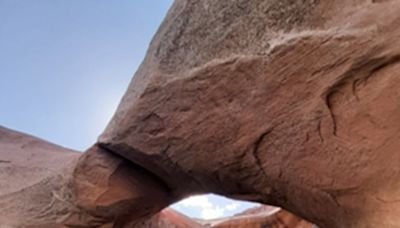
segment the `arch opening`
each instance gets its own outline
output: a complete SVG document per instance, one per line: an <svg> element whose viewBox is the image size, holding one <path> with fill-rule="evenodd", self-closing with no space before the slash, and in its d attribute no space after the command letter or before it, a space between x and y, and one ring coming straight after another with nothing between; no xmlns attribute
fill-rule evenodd
<svg viewBox="0 0 400 228"><path fill-rule="evenodd" d="M181 227L189 226L194 227L225 228L228 227L232 228L237 227L274 227L281 228L285 227L296 228L315 228L316 226L309 222L297 216L278 207L271 206L247 201L234 200L223 196L212 194L204 194L200 195L194 195L181 200L161 212L163 219L173 224L185 224Z"/></svg>
<svg viewBox="0 0 400 228"><path fill-rule="evenodd" d="M173 209L185 215L196 219L207 220L220 219L233 216L238 214L246 210L262 206L258 203L249 202L245 201L234 200L221 196L213 194L204 194L202 195L196 195L188 197L170 206Z"/></svg>

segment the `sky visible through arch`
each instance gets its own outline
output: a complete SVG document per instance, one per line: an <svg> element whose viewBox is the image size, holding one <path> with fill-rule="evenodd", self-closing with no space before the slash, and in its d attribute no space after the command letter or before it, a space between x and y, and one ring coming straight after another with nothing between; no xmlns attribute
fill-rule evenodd
<svg viewBox="0 0 400 228"><path fill-rule="evenodd" d="M171 4L173 0L122 0L114 2L103 0L0 0L0 125L31 134L63 146L82 151L90 146L105 127L115 110L133 75L143 58L149 43ZM172 206L177 210L193 217L209 219L232 215L255 205L249 203L230 200L213 195L204 195L190 198Z"/></svg>

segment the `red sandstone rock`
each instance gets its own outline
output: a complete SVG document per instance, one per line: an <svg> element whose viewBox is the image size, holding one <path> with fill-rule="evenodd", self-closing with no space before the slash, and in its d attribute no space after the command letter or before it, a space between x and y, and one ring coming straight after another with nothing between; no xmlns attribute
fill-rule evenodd
<svg viewBox="0 0 400 228"><path fill-rule="evenodd" d="M171 209L166 209L150 218L150 215L155 213L169 203L163 187L148 176L147 172L138 168L134 169L130 163L96 147L92 148L79 159L82 154L15 131L0 127L0 205L2 209L0 213L0 227L12 228L16 227L29 228L62 228L66 227L137 228L197 228L205 227L195 221ZM239 224L250 224L257 223L256 219L250 219L253 223L247 221ZM234 226L229 227L239 227L237 222L233 222Z"/></svg>
<svg viewBox="0 0 400 228"><path fill-rule="evenodd" d="M187 217L171 209L166 209L146 221L136 224L133 228L314 228L315 226L292 214L278 208L273 208L266 206L261 206L261 207L250 209L232 217L210 220L195 220Z"/></svg>
<svg viewBox="0 0 400 228"><path fill-rule="evenodd" d="M0 129L0 225L8 227L125 227L137 224L173 202L190 194L212 192L234 198L250 200L282 207L323 227L344 228L400 227L398 200L400 196L400 155L398 151L400 140L400 76L400 1L348 0L320 1L316 0L294 1L289 0L219 1L176 0L165 21L153 40L144 62L136 74L113 119L97 144L81 157L75 152L5 129Z"/></svg>
<svg viewBox="0 0 400 228"><path fill-rule="evenodd" d="M251 209L233 217L228 218L215 221L211 226L215 228L314 228L315 226L304 220L286 211L277 208L272 210L267 206L262 206L262 207Z"/></svg>
<svg viewBox="0 0 400 228"><path fill-rule="evenodd" d="M164 189L163 184L142 168L134 166L127 161L96 147L92 148L81 157L82 154L15 131L0 127L0 228L37 228L80 227L122 227L153 215L169 204L171 200Z"/></svg>
<svg viewBox="0 0 400 228"><path fill-rule="evenodd" d="M164 209L164 210L157 214L151 218L139 223L137 223L132 227L135 228L202 228L203 226L194 220L183 215L171 209Z"/></svg>
<svg viewBox="0 0 400 228"><path fill-rule="evenodd" d="M113 119L99 140L100 146L120 155L151 172L165 182L170 192L178 198L193 193L212 192L231 197L280 206L316 223L322 227L343 228L400 227L400 206L396 203L400 196L399 144L400 120L399 90L400 82L400 1L345 0L321 1L258 0L250 1L211 1L177 0L152 42L144 62L136 74Z"/></svg>
<svg viewBox="0 0 400 228"><path fill-rule="evenodd" d="M0 213L0 228L59 228L76 227L125 228L164 228L239 227L258 227L262 225L285 224L292 228L301 228L296 224L304 224L298 218L290 214L276 215L269 212L262 214L265 210L250 210L243 215L213 222L213 226L203 225L171 209L166 209L151 217L155 213L170 203L172 197L167 196L167 192L160 182L154 181L148 173L140 168L95 146L84 154L64 148L24 134L0 127L0 205L2 209Z"/></svg>
<svg viewBox="0 0 400 228"><path fill-rule="evenodd" d="M72 168L76 163L79 157L79 153L43 141L36 138L0 127L0 220L0 227L56 227L56 220L62 220L66 214L65 212L73 210L72 201L72 189L68 187L69 179L72 175Z"/></svg>

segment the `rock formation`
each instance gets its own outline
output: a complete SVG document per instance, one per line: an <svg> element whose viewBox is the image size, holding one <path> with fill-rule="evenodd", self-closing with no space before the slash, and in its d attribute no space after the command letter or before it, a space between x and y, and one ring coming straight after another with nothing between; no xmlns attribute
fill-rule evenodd
<svg viewBox="0 0 400 228"><path fill-rule="evenodd" d="M0 228L47 228L70 227L124 227L156 213L169 204L171 199L167 195L165 189L151 174L123 159L102 150L91 149L82 156L76 152L15 131L0 127Z"/></svg>
<svg viewBox="0 0 400 228"><path fill-rule="evenodd" d="M131 227L129 228L205 228L204 226L194 220L183 215L171 209L164 209L162 211L150 218L141 222L135 224Z"/></svg>
<svg viewBox="0 0 400 228"><path fill-rule="evenodd" d="M292 214L283 210L276 208L272 210L267 206L262 206L260 207L250 209L240 214L230 217L211 220L199 220L191 219L171 209L165 209L156 215L146 221L136 224L135 228L209 228L315 228L315 226Z"/></svg>
<svg viewBox="0 0 400 228"><path fill-rule="evenodd" d="M166 196L162 186L155 184L145 171L127 166L125 161L104 151L96 151L90 150L79 159L82 154L44 141L34 137L8 129L0 127L0 209L0 228L64 228L68 227L135 228L191 228L224 227L239 228L244 226L249 227L256 227L264 225L273 228L286 227L277 225L285 224L292 228L304 228L296 224L307 224L288 212L270 213L260 213L260 209L250 211L237 217L217 220L211 225L201 224L171 209L165 209L158 213L171 199Z"/></svg>
<svg viewBox="0 0 400 228"><path fill-rule="evenodd" d="M175 197L184 196L191 193L212 192L234 198L254 201L283 207L323 227L400 227L400 207L397 202L400 197L399 144L400 115L399 94L400 78L398 74L400 67L400 1L343 0L323 1L314 0L294 1L289 0L217 1L176 0L151 44L147 56L136 74L113 119L99 139L100 146L129 160L158 176Z"/></svg>
<svg viewBox="0 0 400 228"><path fill-rule="evenodd" d="M282 228L315 228L315 226L300 218L286 211L282 210L278 208L272 208L268 206L260 206L262 207L252 208L232 217L225 218L208 221L208 226L205 227L222 228Z"/></svg>
<svg viewBox="0 0 400 228"><path fill-rule="evenodd" d="M76 154L68 150L61 160L52 161L49 152L66 150L41 143L37 150L47 158L34 163L6 157L0 164L11 172L21 167L51 167L27 172L34 178L22 176L19 182L5 187L5 193L1 192L0 207L11 207L0 215L1 220L10 221L18 215L45 224L61 223L70 227L100 227L104 225L120 227L152 215L171 203L192 194L213 192L228 197L279 206L315 223L320 227L337 228L400 227L400 165L400 155L397 151L400 145L400 92L400 2L395 0L334 0L330 1L310 0L251 0L214 1L176 0L151 44L145 60L134 77L114 117L95 145L78 160ZM2 132L1 154L11 151L16 154L25 152L22 146L15 146ZM42 205L43 211L33 211L30 205Z"/></svg>

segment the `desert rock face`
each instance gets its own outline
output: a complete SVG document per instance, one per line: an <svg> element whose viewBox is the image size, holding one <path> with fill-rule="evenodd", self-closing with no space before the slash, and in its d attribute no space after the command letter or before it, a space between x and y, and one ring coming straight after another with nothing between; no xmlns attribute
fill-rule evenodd
<svg viewBox="0 0 400 228"><path fill-rule="evenodd" d="M163 210L150 218L140 222L133 222L132 226L128 228L205 228L204 226L192 219L185 216L181 214L180 213L168 208Z"/></svg>
<svg viewBox="0 0 400 228"><path fill-rule="evenodd" d="M0 127L0 199L0 228L59 228L76 227L125 228L169 228L244 227L260 227L267 224L274 228L286 227L281 224L290 225L289 228L304 228L295 224L305 224L307 223L286 212L282 216L278 213L261 213L252 211L243 216L230 218L219 221L214 221L215 225L204 225L171 209L160 210L168 205L173 200L158 180L140 168L123 159L109 153L95 146L83 154L55 145L31 136L8 129Z"/></svg>
<svg viewBox="0 0 400 228"><path fill-rule="evenodd" d="M400 207L396 202L400 198L399 153L400 108L399 104L400 68L400 1L345 0L323 1L267 1L263 0L245 1L206 1L176 0L152 42L144 62L136 74L113 119L99 139L99 146L115 153L150 171L164 182L175 199L193 193L212 192L238 199L252 200L285 208L323 227L395 227L400 225Z"/></svg>
<svg viewBox="0 0 400 228"><path fill-rule="evenodd" d="M315 227L311 224L298 217L288 213L285 211L280 211L274 215L269 217L250 216L247 218L232 218L232 220L229 220L211 227L220 228L265 228L263 227L272 228L288 228L286 227L295 228L311 228Z"/></svg>
<svg viewBox="0 0 400 228"><path fill-rule="evenodd" d="M296 216L286 211L274 208L275 209L269 211L270 207L266 206L259 207L250 209L238 215L230 217L211 220L201 220L191 219L171 209L165 209L151 218L137 224L131 228L315 228L315 226Z"/></svg>
<svg viewBox="0 0 400 228"><path fill-rule="evenodd" d="M75 210L71 204L72 200L72 189L68 187L72 173L72 168L76 163L79 157L79 153L43 141L36 138L0 127L0 208L2 208L0 214L0 227L29 227L34 224L37 227L53 226L57 227L55 222L65 215L64 211L70 211Z"/></svg>
<svg viewBox="0 0 400 228"><path fill-rule="evenodd" d="M131 164L127 161L94 146L82 156L82 154L6 128L0 127L0 209L0 228L43 228L76 227L123 227L133 221L139 221L156 213L169 204L172 199L168 197L168 193L158 180L146 171Z"/></svg>
<svg viewBox="0 0 400 228"><path fill-rule="evenodd" d="M262 206L258 207L252 208L241 213L231 217L210 220L200 221L204 227L217 228L249 228L247 227L256 228L316 228L314 225L290 213L279 208L268 206Z"/></svg>
<svg viewBox="0 0 400 228"><path fill-rule="evenodd" d="M6 227L130 227L151 222L146 220L174 202L191 194L212 192L229 197L279 206L315 223L320 227L337 228L400 227L400 155L397 150L400 146L400 76L400 1L371 0L295 1L290 0L216 1L176 0L152 42L145 60L136 74L115 115L98 142L83 155L16 132L0 128L0 224Z"/></svg>

